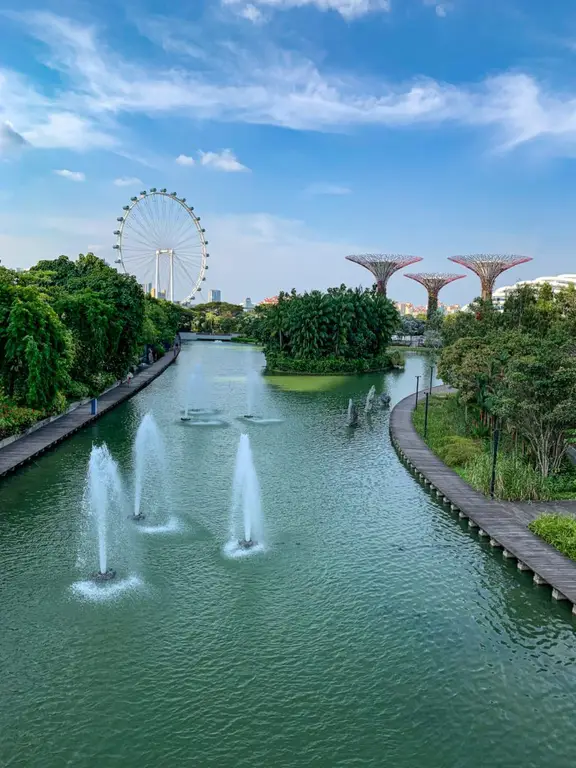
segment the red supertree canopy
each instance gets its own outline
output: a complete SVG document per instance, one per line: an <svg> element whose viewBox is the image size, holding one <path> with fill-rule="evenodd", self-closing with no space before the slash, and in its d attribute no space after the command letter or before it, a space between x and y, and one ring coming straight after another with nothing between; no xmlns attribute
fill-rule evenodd
<svg viewBox="0 0 576 768"><path fill-rule="evenodd" d="M515 266L532 260L532 258L518 255L508 254L474 254L469 255L449 257L449 260L466 267L478 275L481 281L482 295L482 300L490 300L497 277L505 271Z"/></svg>
<svg viewBox="0 0 576 768"><path fill-rule="evenodd" d="M373 274L376 279L378 292L386 295L387 284L391 276L397 271L411 264L421 261L422 257L408 256L397 254L361 254L346 256L346 259L355 263L359 264L367 269Z"/></svg>

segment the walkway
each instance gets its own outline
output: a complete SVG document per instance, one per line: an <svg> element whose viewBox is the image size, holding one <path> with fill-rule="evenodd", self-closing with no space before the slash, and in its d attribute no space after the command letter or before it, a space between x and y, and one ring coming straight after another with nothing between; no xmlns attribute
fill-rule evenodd
<svg viewBox="0 0 576 768"><path fill-rule="evenodd" d="M516 503L491 500L472 488L456 473L435 456L420 437L412 423L415 395L411 395L400 402L392 409L390 420L390 432L392 441L406 465L414 471L418 479L443 501L459 512L460 518L467 518L471 528L478 528L479 535L490 537L491 546L503 548L503 556L517 559L519 570L532 570L536 584L549 584L553 590L552 594L555 599L568 599L572 604L572 611L576 614L576 564L528 530L527 523L544 513L555 512L576 515L576 502L554 502ZM435 391L440 392L443 388L437 387Z"/></svg>
<svg viewBox="0 0 576 768"><path fill-rule="evenodd" d="M130 384L124 383L110 390L98 398L98 415L91 415L91 403L83 405L29 434L0 449L0 478L53 447L103 415L122 402L128 399L147 386L177 359L171 349L160 359L134 376Z"/></svg>

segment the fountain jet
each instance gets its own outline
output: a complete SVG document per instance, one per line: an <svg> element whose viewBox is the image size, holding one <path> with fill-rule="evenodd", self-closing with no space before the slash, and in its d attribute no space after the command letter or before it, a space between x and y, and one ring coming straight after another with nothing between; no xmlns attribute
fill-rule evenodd
<svg viewBox="0 0 576 768"><path fill-rule="evenodd" d="M348 409L347 416L347 427L354 427L358 426L358 412L355 404L352 399L349 399Z"/></svg>
<svg viewBox="0 0 576 768"><path fill-rule="evenodd" d="M142 420L137 432L133 448L135 472L134 491L134 510L131 519L135 521L143 521L146 516L141 509L145 483L147 483L149 490L148 496L164 486L167 476L167 465L164 444L153 414L147 413ZM158 499L161 504L166 502L165 494L161 495L165 498Z"/></svg>
<svg viewBox="0 0 576 768"><path fill-rule="evenodd" d="M107 581L114 578L116 574L114 570L108 567L107 557L109 512L112 505L119 505L121 498L121 487L117 464L112 458L106 445L93 447L90 455L85 500L89 513L95 524L97 540L99 569L92 577L95 581Z"/></svg>
<svg viewBox="0 0 576 768"><path fill-rule="evenodd" d="M253 461L249 438L247 434L242 434L239 443L236 460L233 485L233 500L231 518L232 535L241 549L246 550L250 549L258 544L262 544L263 530L260 487ZM242 526L242 536L238 537L236 532L240 519Z"/></svg>
<svg viewBox="0 0 576 768"><path fill-rule="evenodd" d="M374 385L370 389L367 396L365 406L365 412L368 413L372 410L375 397L376 393L376 389Z"/></svg>

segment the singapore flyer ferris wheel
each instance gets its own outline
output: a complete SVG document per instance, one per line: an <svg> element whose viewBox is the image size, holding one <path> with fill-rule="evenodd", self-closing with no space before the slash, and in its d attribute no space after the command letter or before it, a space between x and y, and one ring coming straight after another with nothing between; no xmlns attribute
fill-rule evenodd
<svg viewBox="0 0 576 768"><path fill-rule="evenodd" d="M143 286L145 291L156 297L186 304L194 300L206 278L208 253L206 248L205 229L201 226L200 217L195 214L193 206L187 205L185 197L179 198L175 192L170 193L165 189L150 188L131 198L130 203L124 207L122 216L118 217L119 227L114 232L118 240L113 247L118 255L116 262L125 273L134 275Z"/></svg>

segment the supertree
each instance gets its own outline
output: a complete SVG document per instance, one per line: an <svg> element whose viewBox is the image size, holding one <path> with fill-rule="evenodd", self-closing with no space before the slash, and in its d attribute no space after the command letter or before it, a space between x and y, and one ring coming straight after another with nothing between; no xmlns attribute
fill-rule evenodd
<svg viewBox="0 0 576 768"><path fill-rule="evenodd" d="M443 287L452 282L465 277L465 275L459 274L435 273L416 273L410 274L406 273L405 277L409 278L419 283L425 287L428 293L428 298L427 319L430 321L438 308L438 298L439 292Z"/></svg>
<svg viewBox="0 0 576 768"><path fill-rule="evenodd" d="M498 276L507 270L518 265L532 260L532 258L515 255L487 254L474 254L470 255L448 257L450 260L471 270L480 278L481 284L481 298L485 301L491 301L494 285Z"/></svg>
<svg viewBox="0 0 576 768"><path fill-rule="evenodd" d="M421 261L422 257L409 256L405 256L397 254L362 254L360 255L352 255L346 256L346 259L361 265L370 271L376 279L378 293L382 294L386 297L387 284L391 276L397 271L411 264Z"/></svg>

